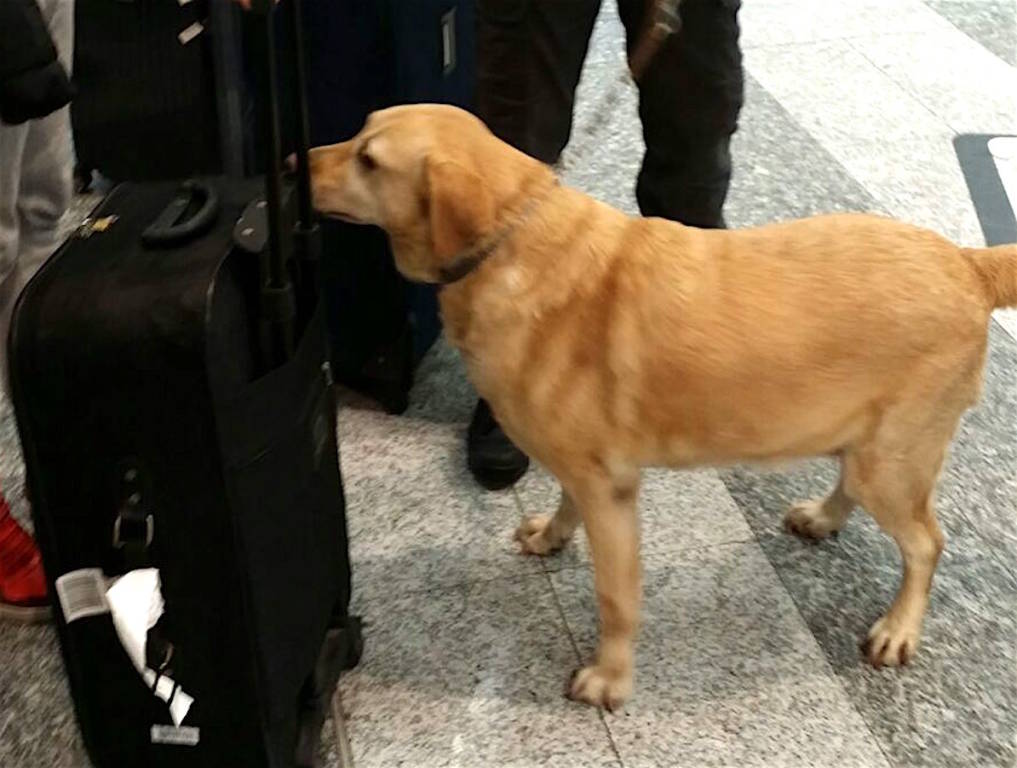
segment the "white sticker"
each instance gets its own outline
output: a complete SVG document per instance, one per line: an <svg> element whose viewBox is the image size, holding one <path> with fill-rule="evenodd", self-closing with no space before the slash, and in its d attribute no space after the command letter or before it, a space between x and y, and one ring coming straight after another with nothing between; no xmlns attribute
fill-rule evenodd
<svg viewBox="0 0 1017 768"><path fill-rule="evenodd" d="M192 40L204 31L204 26L199 22L194 22L178 34L178 39L182 45L186 45Z"/></svg>
<svg viewBox="0 0 1017 768"><path fill-rule="evenodd" d="M152 725L150 730L151 744L167 744L193 747L199 744L200 736L200 731L199 727L189 726Z"/></svg>
<svg viewBox="0 0 1017 768"><path fill-rule="evenodd" d="M110 609L105 596L106 587L102 570L97 568L76 570L66 573L56 579L55 585L61 609L67 624L81 618L108 613Z"/></svg>
<svg viewBox="0 0 1017 768"><path fill-rule="evenodd" d="M442 62L443 74L447 75L455 69L456 63L456 25L455 10L454 8L443 16L441 21L442 43Z"/></svg>

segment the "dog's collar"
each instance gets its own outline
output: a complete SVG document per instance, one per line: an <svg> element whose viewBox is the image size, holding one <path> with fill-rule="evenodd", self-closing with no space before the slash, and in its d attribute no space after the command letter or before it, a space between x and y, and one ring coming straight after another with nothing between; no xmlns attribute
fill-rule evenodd
<svg viewBox="0 0 1017 768"><path fill-rule="evenodd" d="M526 222L553 191L559 187L559 180L556 176L546 190L530 198L525 205L491 236L478 245L473 246L460 253L449 265L439 270L439 285L446 286L459 282L471 274L498 250L515 232L520 226Z"/></svg>

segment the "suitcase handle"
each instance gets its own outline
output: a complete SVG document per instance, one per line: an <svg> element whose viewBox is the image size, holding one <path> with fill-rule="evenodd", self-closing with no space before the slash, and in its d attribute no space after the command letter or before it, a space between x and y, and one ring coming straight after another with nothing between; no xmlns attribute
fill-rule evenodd
<svg viewBox="0 0 1017 768"><path fill-rule="evenodd" d="M252 10L260 21L265 41L265 83L267 94L265 107L266 143L268 167L266 175L266 202L268 225L268 249L262 271L261 301L263 354L270 368L289 360L294 348L295 299L293 283L289 268L291 244L295 241L305 258L314 259L320 249L320 232L314 218L310 190L308 113L301 1L293 0L283 3L288 9L295 61L293 88L297 98L297 219L293 232L283 232L282 192L283 172L281 152L277 51L273 22L275 0L252 0Z"/></svg>
<svg viewBox="0 0 1017 768"><path fill-rule="evenodd" d="M148 247L167 247L183 245L206 233L214 223L219 213L220 199L217 191L207 183L192 180L184 182L175 197L149 226L141 234L142 244ZM196 201L201 201L200 208L187 218L182 218Z"/></svg>

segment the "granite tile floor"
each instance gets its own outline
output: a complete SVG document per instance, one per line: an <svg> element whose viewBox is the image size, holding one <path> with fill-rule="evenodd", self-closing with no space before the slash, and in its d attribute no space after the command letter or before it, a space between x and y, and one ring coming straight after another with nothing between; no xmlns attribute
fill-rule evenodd
<svg viewBox="0 0 1017 768"><path fill-rule="evenodd" d="M649 472L642 496L646 604L636 694L622 712L602 714L563 699L565 677L593 648L596 624L590 565L582 537L566 552L541 562L518 557L509 536L521 513L553 509L558 497L551 477L536 467L512 493L481 492L465 473L464 434L473 399L457 356L441 343L424 362L408 414L392 418L347 395L340 414L340 434L355 571L355 607L368 621L364 663L342 681L341 698L357 767L399 766L971 766L1005 768L1017 765L1017 324L1006 318L992 330L983 402L964 419L943 477L937 507L949 543L938 572L920 656L904 671L870 669L860 658L856 643L894 594L900 569L896 547L860 512L836 539L810 546L782 533L779 518L789 501L823 493L836 475L829 463L811 462L778 472L739 468L682 473ZM981 230L951 143L957 133L1017 133L1017 14L1013 0L744 0L747 102L734 146L736 170L727 210L731 225L744 226L825 211L872 210L929 225L966 244L982 244ZM88 765L75 728L51 629L0 625L0 765L9 768ZM567 181L634 213L632 187L642 147L633 94L629 93L604 132L566 172ZM612 3L604 3L582 82L576 124L585 125L622 63L621 32ZM27 515L19 454L9 406L0 400L0 479L19 516ZM321 751L327 765L339 765L336 745L329 728Z"/></svg>

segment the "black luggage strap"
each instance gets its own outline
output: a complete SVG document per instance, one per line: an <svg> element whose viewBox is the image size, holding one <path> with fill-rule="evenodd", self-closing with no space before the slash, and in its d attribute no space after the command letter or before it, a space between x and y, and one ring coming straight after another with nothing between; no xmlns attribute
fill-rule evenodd
<svg viewBox="0 0 1017 768"><path fill-rule="evenodd" d="M292 319L296 310L295 294L292 282L287 282L286 284L276 287L268 284L261 289L260 304L263 317L273 323L282 323Z"/></svg>
<svg viewBox="0 0 1017 768"><path fill-rule="evenodd" d="M129 571L154 566L150 551L154 538L155 519L144 500L144 478L136 463L130 460L122 466L120 473L120 506L113 525L112 542L114 549L122 551L124 560L124 570ZM169 636L166 612L147 633L145 650L146 666L155 672L150 688L154 695L161 679L172 676L174 680L170 695L166 702L167 706L171 706L180 687L171 667L177 651Z"/></svg>

